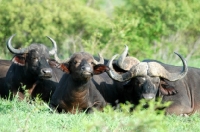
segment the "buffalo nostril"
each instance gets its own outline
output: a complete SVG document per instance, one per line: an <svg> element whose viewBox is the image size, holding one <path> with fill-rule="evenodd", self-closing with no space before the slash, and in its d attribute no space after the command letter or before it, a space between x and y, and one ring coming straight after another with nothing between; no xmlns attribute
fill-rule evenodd
<svg viewBox="0 0 200 132"><path fill-rule="evenodd" d="M85 66L83 66L82 65L81 70L85 70Z"/></svg>
<svg viewBox="0 0 200 132"><path fill-rule="evenodd" d="M52 72L53 71L49 68L43 68L42 70L41 68L41 73L45 75L47 74L51 74Z"/></svg>
<svg viewBox="0 0 200 132"><path fill-rule="evenodd" d="M90 71L91 69L91 68L87 66L83 66L82 65L81 70L86 71Z"/></svg>

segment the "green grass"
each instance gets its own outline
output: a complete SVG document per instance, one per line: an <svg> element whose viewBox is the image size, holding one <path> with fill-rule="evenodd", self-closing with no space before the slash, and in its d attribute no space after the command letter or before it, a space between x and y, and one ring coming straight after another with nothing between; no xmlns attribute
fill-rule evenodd
<svg viewBox="0 0 200 132"><path fill-rule="evenodd" d="M114 132L134 132L188 132L192 132L200 130L200 124L199 115L195 114L189 117L174 116L174 115L169 116L165 116L163 111L155 111L154 108L161 105L159 102L157 103L150 102L150 109L144 109L140 106L133 112L129 112L130 104L125 105L121 105L121 109L114 110L109 106L104 109L104 112L100 112L96 111L91 114L85 114L84 112L73 114L65 113L59 114L50 112L48 105L43 102L38 100L35 102L28 100L23 101L19 101L15 99L11 101L0 99L0 132L34 132L38 131L47 132L64 132L68 131L73 132L87 131L96 132L103 132L101 131L109 132L113 131Z"/></svg>

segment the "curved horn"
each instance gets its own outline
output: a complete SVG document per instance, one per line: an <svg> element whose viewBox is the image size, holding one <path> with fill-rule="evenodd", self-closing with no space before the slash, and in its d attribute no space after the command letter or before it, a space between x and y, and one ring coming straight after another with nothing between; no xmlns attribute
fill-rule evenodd
<svg viewBox="0 0 200 132"><path fill-rule="evenodd" d="M125 49L116 62L116 65L120 68L126 71L130 70L132 67L140 62L137 58L129 56L127 56L128 52L128 47L129 46L125 45Z"/></svg>
<svg viewBox="0 0 200 132"><path fill-rule="evenodd" d="M71 59L67 58L66 60L62 60L58 57L57 53L55 54L54 55L54 59L59 63L66 63Z"/></svg>
<svg viewBox="0 0 200 132"><path fill-rule="evenodd" d="M108 64L107 62L107 66L111 69L107 71L108 75L113 79L118 81L121 82L128 80L133 77L132 76L131 72L129 72L129 71L123 74L119 74L114 70L113 65L113 60L119 55L118 54L114 55L111 59L112 60L109 60Z"/></svg>
<svg viewBox="0 0 200 132"><path fill-rule="evenodd" d="M51 38L52 37L47 36L50 40L52 42L53 46L52 50L49 51L50 56L51 55L53 55L57 54L57 46L56 41Z"/></svg>
<svg viewBox="0 0 200 132"><path fill-rule="evenodd" d="M125 45L125 49L118 59L116 63L121 69L124 69L123 64L124 61L128 53L128 47L129 46Z"/></svg>
<svg viewBox="0 0 200 132"><path fill-rule="evenodd" d="M109 64L107 64L110 69L110 70L107 71L108 75L115 80L122 82L129 80L134 77L137 76L145 76L147 75L148 67L147 63L145 62L139 62L135 65L133 65L131 69L128 71L124 73L120 74L115 71L112 64L114 59L119 55L114 55L116 56L113 56L111 60L107 63Z"/></svg>
<svg viewBox="0 0 200 132"><path fill-rule="evenodd" d="M48 36L47 37L49 38L53 45L53 49L49 51L49 52L50 55L54 55L54 59L59 63L64 63L68 62L69 59L65 60L63 60L59 59L58 55L57 54L57 44L55 40Z"/></svg>
<svg viewBox="0 0 200 132"><path fill-rule="evenodd" d="M147 73L153 76L159 76L166 79L170 81L174 81L178 80L182 78L186 75L188 71L188 67L185 59L179 54L175 52L174 53L179 56L183 64L183 67L181 72L176 72L172 73L165 68L165 67L160 64L156 62L150 62L148 63L149 67L149 71L148 72L150 73Z"/></svg>
<svg viewBox="0 0 200 132"><path fill-rule="evenodd" d="M100 53L98 54L100 59L99 62L94 59L94 64L97 64L95 65L100 64L104 64L104 60L101 54Z"/></svg>
<svg viewBox="0 0 200 132"><path fill-rule="evenodd" d="M27 53L28 52L28 48L26 48L16 49L12 47L12 41L13 37L17 34L12 35L8 40L7 43L7 47L11 53L16 54L20 54Z"/></svg>

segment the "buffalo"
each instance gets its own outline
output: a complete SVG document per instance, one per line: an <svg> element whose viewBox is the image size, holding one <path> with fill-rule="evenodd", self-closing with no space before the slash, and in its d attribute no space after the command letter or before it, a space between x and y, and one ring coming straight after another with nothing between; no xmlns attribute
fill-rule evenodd
<svg viewBox="0 0 200 132"><path fill-rule="evenodd" d="M119 99L120 93L119 91L122 86L120 82L114 81L108 76L106 72L109 68L107 66L103 64L103 60L102 56L99 62L97 62L93 57L93 56L88 53L84 52L77 52L79 53L74 53L66 62L61 64L61 69L66 72L61 79L58 86L55 91L52 97L50 102L50 106L51 108L60 112L63 110L66 112L74 113L77 111L75 110L82 111L86 111L86 113L88 113L92 112L94 108L101 111L105 105L109 104L107 103L114 104L115 100ZM107 89L113 89L109 92L107 92ZM105 101L104 97L109 98L110 99L106 100Z"/></svg>
<svg viewBox="0 0 200 132"><path fill-rule="evenodd" d="M31 96L32 97L40 96L41 99L48 102L51 95L54 91L63 73L59 68L58 69L59 65L55 60L50 58L50 54L56 56L57 52L57 44L52 38L48 37L52 43L54 47L50 50L43 44L34 43L30 45L26 48L16 49L12 47L12 43L11 42L13 38L16 35L12 35L8 40L7 43L7 47L12 54L13 52L14 56L12 60L12 63L6 75L5 81L4 88L6 91L6 95L8 98L9 94L9 90L11 93L11 98L16 95L20 98L18 99L23 100L25 96L25 92L28 92Z"/></svg>
<svg viewBox="0 0 200 132"><path fill-rule="evenodd" d="M11 60L0 60L0 95L3 99L6 95L6 90L4 88L5 78L8 70L12 63Z"/></svg>
<svg viewBox="0 0 200 132"><path fill-rule="evenodd" d="M132 103L136 105L138 104L140 99L144 99L148 100L152 99L156 99L157 97L161 97L163 102L171 101L172 102L170 106L166 108L166 113L169 114L183 115L187 114L188 115L200 110L200 90L198 87L200 84L199 77L200 79L200 69L196 68L188 67L186 62L182 56L176 53L180 58L184 66L176 66L165 64L161 62L154 60L144 60L141 62L137 59L133 57L127 56L128 50L127 45L124 51L117 61L113 62L117 55L113 56L111 60L107 63L110 69L108 72L109 76L115 80L119 81L124 83L124 88L126 92L128 100ZM115 70L113 67L113 65L117 66L120 70L120 72Z"/></svg>

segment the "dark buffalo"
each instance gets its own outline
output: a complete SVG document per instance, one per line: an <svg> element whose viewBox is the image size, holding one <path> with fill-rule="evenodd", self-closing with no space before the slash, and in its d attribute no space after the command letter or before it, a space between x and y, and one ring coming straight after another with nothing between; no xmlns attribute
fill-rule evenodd
<svg viewBox="0 0 200 132"><path fill-rule="evenodd" d="M9 38L9 39L7 43L7 47L11 53L15 54L12 60L12 64L9 69L6 76L6 80L5 87L4 87L7 91L7 98L8 96L8 90L10 90L13 96L14 95L18 94L18 95L20 99L24 99L25 89L32 97L41 96L39 97L45 101L48 101L51 94L55 89L63 73L62 71L57 68L59 65L55 60L51 59L50 60L50 55L54 55L55 56L57 52L57 46L55 42L52 38L48 37L51 41L53 45L53 49L49 51L47 47L45 45L41 44L34 43L30 45L30 46L26 48L16 49L12 47L11 41L14 36L14 35Z"/></svg>
<svg viewBox="0 0 200 132"><path fill-rule="evenodd" d="M8 91L4 89L5 78L8 70L12 63L11 60L0 60L0 95L1 97L5 97L5 96L7 92Z"/></svg>
<svg viewBox="0 0 200 132"><path fill-rule="evenodd" d="M128 50L127 46L126 49L115 64L120 68L122 73L117 72L114 70L112 62L116 56L113 57L108 64L110 69L108 72L110 76L115 80L125 83L124 88L127 92L126 93L129 101L137 105L140 99L144 98L148 100L157 97L162 97L163 102L167 101L171 101L173 103L165 110L169 114L178 114L176 115L185 114L190 114L196 111L200 110L200 90L198 87L200 84L199 77L200 79L200 70L196 68L188 68L186 62L181 55L177 54L183 62L183 67L179 66L174 66L166 64L153 60L145 60L141 62L135 58L131 57L126 57Z"/></svg>
<svg viewBox="0 0 200 132"><path fill-rule="evenodd" d="M105 71L109 69L102 63L104 62L98 63L90 54L84 52L80 52L73 54L67 62L62 64L61 67L67 74L64 75L61 79L57 88L53 95L51 100L50 105L54 110L56 107L59 112L63 109L66 112L76 113L76 110L82 111L91 112L93 107L99 110L101 110L107 104L103 97L100 93L99 91L104 92L104 89L108 89L109 88L111 89L115 87L117 90L117 85L114 86L113 81L105 72ZM114 92L102 94L105 96L107 96L121 93L115 90L115 94ZM109 103L114 103L114 101L118 99L117 95L112 98L110 97Z"/></svg>

